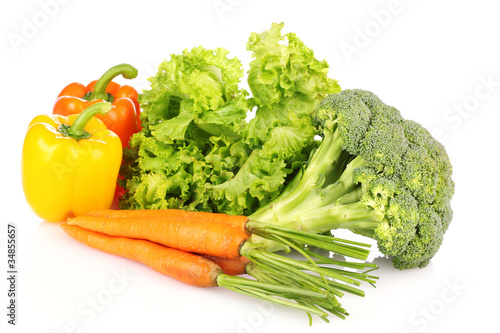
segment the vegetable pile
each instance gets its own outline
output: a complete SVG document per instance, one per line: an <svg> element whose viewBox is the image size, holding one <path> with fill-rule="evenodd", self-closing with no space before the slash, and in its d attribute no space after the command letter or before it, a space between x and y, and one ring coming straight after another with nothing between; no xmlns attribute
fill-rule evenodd
<svg viewBox="0 0 500 333"><path fill-rule="evenodd" d="M454 192L451 164L444 147L420 124L404 118L397 109L386 104L373 93L359 89L341 90L336 81L328 77L328 64L315 58L314 53L293 33L281 34L283 24L273 24L270 30L251 34L247 47L253 56L247 78L250 93L239 86L244 76L241 62L222 47L212 50L198 47L175 54L159 65L157 74L150 79L151 87L139 95L131 86L120 86L111 80L119 75L132 80L138 71L127 63L115 66L86 86L74 82L62 90L54 106L53 115L36 117L30 125L23 148L22 175L26 199L36 214L50 221L64 221L61 227L71 237L94 248L137 261L180 281L200 287L220 286L247 295L314 314L327 321L328 312L344 319L348 314L337 299L347 293L362 296L361 283L375 284L377 278L369 273L378 267L367 261L370 245L335 237L331 233L340 228L374 239L380 251L399 269L424 268L439 250L453 215L450 203ZM302 259L276 254L278 250L295 251ZM120 197L120 210L110 210L114 197Z"/></svg>
<svg viewBox="0 0 500 333"><path fill-rule="evenodd" d="M451 165L445 150L421 125L403 118L398 110L385 104L374 94L361 90L340 91L337 82L328 78L326 62L316 60L313 53L292 33L281 35L282 25L274 24L269 31L251 35L247 48L254 53L248 74L248 83L253 97L237 86L242 76L241 63L235 58L227 58L228 51L221 49L213 51L199 47L162 63L156 76L151 78L151 88L141 96L143 130L131 138L131 149L125 150L126 164L122 170L126 192L120 203L122 209L164 209L171 208L248 215L252 220L319 233L341 228L376 239L382 253L393 259L394 266L401 269L426 266L439 248L452 217L450 202L454 189ZM271 251L285 248L275 243L264 240L265 247ZM246 123L246 112L252 107L257 107L255 117Z"/></svg>

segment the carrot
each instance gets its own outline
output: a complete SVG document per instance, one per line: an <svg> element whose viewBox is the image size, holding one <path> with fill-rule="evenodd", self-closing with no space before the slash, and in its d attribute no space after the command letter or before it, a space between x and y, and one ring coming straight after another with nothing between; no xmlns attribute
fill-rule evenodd
<svg viewBox="0 0 500 333"><path fill-rule="evenodd" d="M196 219L180 218L142 217L109 218L103 217L79 216L68 220L68 224L79 226L83 228L113 236L118 236L149 240L170 247L193 253L200 253L230 259L234 259L240 257L240 249L248 238L247 234L242 232L240 228L227 224ZM229 219L232 216L226 215Z"/></svg>
<svg viewBox="0 0 500 333"><path fill-rule="evenodd" d="M225 274L230 275L241 275L246 273L246 269L247 265L251 262L248 258L244 256L234 259L229 259L212 256L201 254L201 256L213 262L221 267Z"/></svg>
<svg viewBox="0 0 500 333"><path fill-rule="evenodd" d="M165 275L169 276L187 284L199 287L212 287L217 286L217 278L223 271L218 265L207 259L190 253L179 250L166 247L149 241L132 239L121 237L114 237L100 233L87 230L79 227L66 224L62 224L61 227L68 235L82 243L99 250L112 254L124 257L144 264Z"/></svg>
<svg viewBox="0 0 500 333"><path fill-rule="evenodd" d="M365 272L353 272L343 269L346 267L359 269L376 268L375 264L343 262L319 255L309 250L310 245L357 259L367 260L369 245L341 239L330 236L313 234L306 231L294 230L255 221L244 220L237 216L239 222L243 221L248 232L243 231L241 225L236 227L232 222L233 216L221 214L204 213L205 219L186 211L176 211L177 217L158 217L155 210L136 213L127 210L124 215L133 215L128 217L105 217L81 216L68 220L68 224L74 225L113 236L129 237L147 240L185 251L229 259L236 259L243 255L253 262L244 268L248 274L260 280L297 287L306 287L313 291L321 290L340 297L346 292L361 296L365 293L356 287L363 282L374 284L377 277L369 275ZM278 241L286 246L294 249L306 258L306 262L297 260L263 250L264 241ZM342 268L332 268L319 266L323 264L334 264ZM248 241L248 234L252 234L252 241ZM163 214L173 214L166 209ZM133 217L137 213L141 217ZM332 279L327 281L326 276ZM321 259L316 261L311 258Z"/></svg>
<svg viewBox="0 0 500 333"><path fill-rule="evenodd" d="M300 310L320 316L323 320L327 321L328 313L320 309L322 307L334 314L346 312L336 300L325 293L310 290L306 288L292 285L286 286L281 284L247 279L241 277L225 275L218 265L207 259L191 253L166 247L146 240L141 240L110 236L65 223L60 226L69 236L80 242L96 249L112 254L124 257L144 264L163 274L188 284L199 287L212 287L219 286L249 296Z"/></svg>
<svg viewBox="0 0 500 333"><path fill-rule="evenodd" d="M145 210L123 210L101 209L88 212L84 215L96 217L119 218L134 218L138 217L157 218L163 217L168 218L186 218L206 221L217 222L233 225L241 228L247 234L246 224L249 220L249 217L238 215L230 215L219 213L199 212L176 209Z"/></svg>
<svg viewBox="0 0 500 333"><path fill-rule="evenodd" d="M316 291L320 283L325 289L339 296L342 294L339 290L347 291L359 295L364 295L362 290L352 287L346 287L336 282L324 284L326 276L348 284L359 286L361 281L372 282L374 278L363 273L356 274L343 270L332 270L320 267L311 260L316 255L300 245L284 238L289 236L301 240L309 237L313 237L311 245L319 244L328 248L341 248L347 251L366 253L364 249L354 248L345 244L335 244L332 237L311 234L295 230L289 230L256 222L247 223L247 227L261 235L266 235L280 241L284 241L305 256L310 262L302 262L266 251L260 248L258 244L247 242L248 236L239 229L229 224L184 218L168 218L146 217L113 218L85 216L79 216L68 220L68 224L113 236L127 237L147 240L187 252L198 253L229 259L234 259L245 256L254 262L258 262L268 270L276 271L286 269L281 274L289 274L293 270L300 281L304 279L303 271L309 271L319 274L323 280L317 281L315 286L310 286ZM347 267L350 263L339 263L339 266ZM259 274L259 278L265 278L263 274ZM362 267L367 267L371 264L363 264ZM280 278L275 275L273 281ZM271 227L271 234L267 231ZM256 277L255 273L249 274Z"/></svg>

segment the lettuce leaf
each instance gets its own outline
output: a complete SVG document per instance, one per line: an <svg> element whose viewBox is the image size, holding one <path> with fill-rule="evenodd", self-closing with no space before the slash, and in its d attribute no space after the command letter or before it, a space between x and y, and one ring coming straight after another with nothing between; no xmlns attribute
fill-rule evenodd
<svg viewBox="0 0 500 333"><path fill-rule="evenodd" d="M280 193L288 177L298 169L307 158L308 154L315 145L314 137L316 130L312 123L311 114L327 94L339 92L340 88L336 81L327 77L328 65L325 61L318 61L315 57L313 51L305 46L294 33L281 34L284 24L272 24L271 29L260 34L252 33L246 48L254 54L248 75L248 83L253 95L252 102L257 106L256 115L242 131L243 140L254 150L236 176L223 184L211 187L212 197L221 211L231 214L250 214L270 201Z"/></svg>
<svg viewBox="0 0 500 333"><path fill-rule="evenodd" d="M314 142L313 138L316 130L312 127L303 124L294 126L282 126L274 127L271 131L269 140L259 149L253 151L235 176L223 183L210 188L213 200L217 204L219 211L229 214L247 214L268 203L278 195L283 187L287 177L291 173L305 162Z"/></svg>
<svg viewBox="0 0 500 333"><path fill-rule="evenodd" d="M125 151L125 163L121 173L127 190L120 203L121 207L129 209L144 209L177 208L215 210L205 187L213 182L222 182L221 174L224 180L233 175L249 154L245 150L228 148L242 139L240 133L243 126L249 106L247 98L248 92L237 87L243 75L242 63L236 58L228 58L228 51L224 49L208 50L198 46L190 51L185 50L179 55L171 55L171 59L160 64L156 76L150 78L151 88L139 96L143 111L141 115L143 130L132 137L130 150Z"/></svg>
<svg viewBox="0 0 500 333"><path fill-rule="evenodd" d="M252 33L246 48L253 53L253 60L248 75L248 83L253 96L253 101L258 107L255 118L250 122L245 131L245 138L253 145L258 145L267 140L270 130L276 126L291 125L297 118L308 117L318 106L320 101L329 94L340 92L340 87L336 80L330 79L327 75L329 66L326 61L320 61L316 59L312 50L306 47L302 41L293 33L282 34L283 23L279 24L273 23L271 29L258 34Z"/></svg>

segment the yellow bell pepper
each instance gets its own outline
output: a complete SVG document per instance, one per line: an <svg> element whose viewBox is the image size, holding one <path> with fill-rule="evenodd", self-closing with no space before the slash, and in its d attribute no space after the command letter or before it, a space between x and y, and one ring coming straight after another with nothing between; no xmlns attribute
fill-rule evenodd
<svg viewBox="0 0 500 333"><path fill-rule="evenodd" d="M120 139L117 135L107 129L103 122L93 116L97 114L105 114L113 108L110 103L97 103L90 106L79 115L71 115L67 117L58 115L41 115L34 118L28 128L23 147L21 168L23 188L27 202L35 213L40 217L48 221L62 221L72 215L80 215L95 209L106 209L110 207L113 200L118 173L122 158L122 147Z"/></svg>

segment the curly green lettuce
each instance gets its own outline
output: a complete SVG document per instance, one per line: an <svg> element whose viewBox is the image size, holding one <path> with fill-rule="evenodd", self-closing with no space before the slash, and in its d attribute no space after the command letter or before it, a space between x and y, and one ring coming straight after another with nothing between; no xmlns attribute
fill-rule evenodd
<svg viewBox="0 0 500 333"><path fill-rule="evenodd" d="M151 88L139 96L143 111L141 115L143 130L131 138L130 150L125 151L125 163L121 173L127 190L120 203L121 207L129 209L147 209L180 208L214 211L206 185L222 183L233 175L250 153L247 148L236 143L241 140L240 132L245 123L246 114L249 109L246 91L237 87L243 75L242 63L236 58L228 58L228 51L224 49L208 50L198 46L190 51L185 50L179 55L171 55L171 59L160 64L156 76L150 78Z"/></svg>
<svg viewBox="0 0 500 333"><path fill-rule="evenodd" d="M279 24L273 23L271 29L258 34L252 33L246 48L253 53L253 57L248 74L248 83L253 96L253 102L258 106L255 117L245 129L245 137L252 145L258 145L268 139L271 131L275 126L294 125L305 120L311 127L310 116L317 107L323 98L332 93L338 93L341 89L337 82L327 76L329 67L326 61L320 61L316 59L312 50L306 47L302 41L293 33L282 34L283 23Z"/></svg>
<svg viewBox="0 0 500 333"><path fill-rule="evenodd" d="M248 83L253 95L238 87L243 75L242 63L236 58L230 58L226 49L209 50L199 47L174 56L160 64L157 75L149 79L152 87L140 96L143 130L132 137L130 147L125 153L125 162L121 174L127 191L120 204L123 209L154 209L175 208L221 212L231 214L250 214L276 197L286 184L287 179L306 162L310 152L318 145L314 138L317 129L312 125L311 115L325 96L340 91L337 82L327 77L328 67L326 61L318 61L310 50L292 33L281 35L283 24L273 24L269 31L251 35L247 50L254 52L248 75ZM247 112L257 106L256 115L250 122L246 122Z"/></svg>

